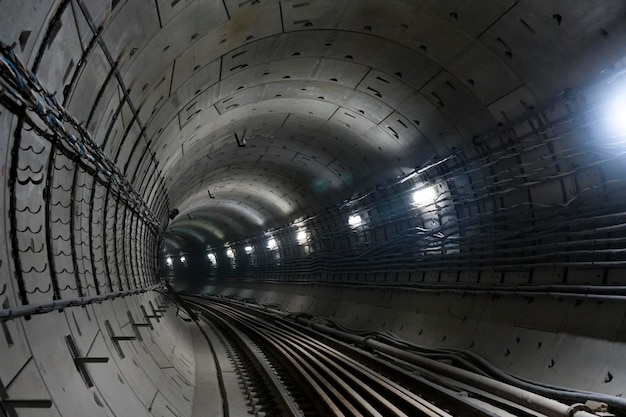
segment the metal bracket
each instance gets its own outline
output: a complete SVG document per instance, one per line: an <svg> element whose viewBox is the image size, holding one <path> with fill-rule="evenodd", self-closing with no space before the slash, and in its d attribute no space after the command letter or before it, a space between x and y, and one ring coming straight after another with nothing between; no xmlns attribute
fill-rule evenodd
<svg viewBox="0 0 626 417"><path fill-rule="evenodd" d="M236 132L234 134L237 144L238 147L245 147L246 145L246 140L245 138L246 130L242 130L244 131Z"/></svg>
<svg viewBox="0 0 626 417"><path fill-rule="evenodd" d="M140 323L135 322L134 317L133 317L131 312L127 310L127 314L131 325L136 336L139 341L143 341L142 335L139 331L140 326L141 327L148 327L151 329L149 330L154 330L153 326L152 325L148 320L148 322Z"/></svg>
<svg viewBox="0 0 626 417"><path fill-rule="evenodd" d="M160 314L158 314L162 311L155 309L155 308L151 301L148 301L149 306L152 311L153 315L149 317L155 318L158 321L156 322L160 322L160 318L163 316Z"/></svg>
<svg viewBox="0 0 626 417"><path fill-rule="evenodd" d="M127 336L115 335L115 334L109 321L105 320L104 324L108 334L117 352L121 359L125 359L125 355L122 350L119 341L132 341L138 338L135 336Z"/></svg>
<svg viewBox="0 0 626 417"><path fill-rule="evenodd" d="M140 308L142 312L145 319L149 321L150 319L154 319L158 321L156 322L160 322L160 316L156 314L152 315L149 315L146 311L143 305L140 305Z"/></svg>
<svg viewBox="0 0 626 417"><path fill-rule="evenodd" d="M65 339L71 354L75 365L77 370L83 379L85 383L90 389L94 384L88 371L85 364L92 363L107 363L110 359L107 357L84 357L81 353L72 336L68 334Z"/></svg>
<svg viewBox="0 0 626 417"><path fill-rule="evenodd" d="M9 399L6 389L0 380L0 417L19 417L14 409L21 408L52 408L52 400L37 400L15 399Z"/></svg>

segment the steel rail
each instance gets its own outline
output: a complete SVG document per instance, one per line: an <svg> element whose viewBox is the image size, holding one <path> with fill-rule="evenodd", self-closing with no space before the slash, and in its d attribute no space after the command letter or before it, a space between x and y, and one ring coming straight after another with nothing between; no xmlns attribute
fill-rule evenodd
<svg viewBox="0 0 626 417"><path fill-rule="evenodd" d="M342 380L349 380L357 390L365 393L388 411L397 416L414 416L403 411L406 407L397 406L394 402L405 404L426 415L450 416L450 414L443 412L428 402L377 373L370 370L362 364L352 359L340 352L321 343L310 337L301 335L295 338L293 330L289 331L277 329L284 339L288 340L302 352L317 362L330 369ZM382 394L391 396L393 400L386 398Z"/></svg>
<svg viewBox="0 0 626 417"><path fill-rule="evenodd" d="M340 417L367 416L381 416L374 409L364 406L358 407L346 397L345 393L358 395L350 389L348 385L329 377L328 373L313 364L290 346L278 340L273 339L268 335L255 332L248 326L247 331L252 331L266 341L265 346L270 346L275 351L274 358L288 367L292 366L298 370L299 375L293 375L293 370L291 373L294 378L300 381L304 381L309 385L308 394L315 398L314 404L318 406L319 415L331 415ZM221 311L232 320L239 321L236 317Z"/></svg>
<svg viewBox="0 0 626 417"><path fill-rule="evenodd" d="M308 360L314 359L330 368L343 367L338 372L343 384L348 380L352 379L348 374L358 375L359 381L365 381L368 373L381 372L370 364L392 360L391 368L403 363L432 383L439 384L440 388L462 390L461 386L471 387L472 396L501 410L518 415L575 416L580 417L593 415L581 404L568 405L475 373L466 371L378 341L370 337L353 334L302 318L295 317L295 323L281 319L288 315L277 310L261 310L262 306L228 302L224 300L187 296L203 303L211 301L211 308L227 312L233 320L237 320L247 327L249 331L269 340L275 339L289 348L292 355L306 350ZM347 345L351 344L371 350L371 356L365 366L370 368L364 374L358 372L358 366L352 366L357 356L360 363L365 354L355 355L347 353L349 361L334 362L335 349L328 349L342 343L348 350L359 351ZM377 392L383 392L388 401L395 395L379 381L370 382ZM399 371L399 378L391 376L394 381L404 381L412 378ZM403 415L388 408L381 415ZM363 387L358 388L358 383L351 387L363 394ZM303 333L314 334L314 338L301 337ZM334 343L326 343L329 337ZM494 415L491 411L483 415ZM476 404L471 405L482 409Z"/></svg>
<svg viewBox="0 0 626 417"><path fill-rule="evenodd" d="M293 399L276 374L269 366L266 360L254 349L246 342L247 338L245 334L239 330L236 326L226 320L220 320L219 316L209 309L205 307L195 304L195 306L200 308L203 313L215 321L219 321L219 325L234 338L239 341L238 345L244 352L246 356L254 362L256 368L264 378L273 394L275 399L288 416L303 416L299 406Z"/></svg>
<svg viewBox="0 0 626 417"><path fill-rule="evenodd" d="M243 312L230 306L213 304L209 306L204 302L194 301L194 305L202 309L217 311L226 319L237 323L246 332L254 336L255 340L265 347L278 353L271 356L282 356L284 361L292 365L297 363L298 372L307 372L298 379L309 381L314 380L315 384L308 392L321 397L321 401L316 398L313 402L319 404L323 402L325 408L320 411L322 415L351 415L384 416L388 415L407 416L451 416L451 414L386 377L374 371L364 364L310 336L294 330L276 326L251 314ZM468 408L479 408L470 414L491 416L495 415L468 402L462 405ZM328 404L330 399L335 405ZM292 366L292 374L296 368Z"/></svg>
<svg viewBox="0 0 626 417"><path fill-rule="evenodd" d="M441 382L442 378L422 368L419 368L393 357L379 353L373 354L348 344L327 336L312 329L290 321L276 320L274 324L292 333L294 328L301 332L313 336L313 342L318 344L322 350L330 346L346 355L348 360L365 365L367 370L379 372L391 378L404 386L417 387L420 393L439 403L445 402L454 414L466 416L484 416L497 417L502 415L479 406L466 397L460 395L451 395L450 388ZM538 415L525 408L496 396L473 388L475 395L471 397L478 397L482 400L499 408L519 416L534 417ZM276 315L265 310L256 312L275 320ZM461 390L457 390L456 394L460 394L460 391L469 392L465 387ZM245 309L250 310L257 306L246 306ZM402 361L402 368L398 365ZM412 391L408 391L412 395Z"/></svg>

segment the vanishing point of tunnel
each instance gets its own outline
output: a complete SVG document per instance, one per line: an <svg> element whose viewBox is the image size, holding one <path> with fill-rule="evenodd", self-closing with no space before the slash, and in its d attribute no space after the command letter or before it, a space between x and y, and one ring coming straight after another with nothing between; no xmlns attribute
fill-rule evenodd
<svg viewBox="0 0 626 417"><path fill-rule="evenodd" d="M5 206L0 231L0 417L147 416L161 417L338 415L393 416L626 416L626 223L626 2L613 0L1 0L0 13L0 196Z"/></svg>

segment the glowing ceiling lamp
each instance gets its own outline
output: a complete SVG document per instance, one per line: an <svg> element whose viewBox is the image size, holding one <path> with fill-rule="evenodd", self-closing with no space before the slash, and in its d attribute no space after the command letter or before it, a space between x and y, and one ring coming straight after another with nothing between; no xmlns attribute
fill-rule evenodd
<svg viewBox="0 0 626 417"><path fill-rule="evenodd" d="M434 187L425 187L427 188L422 188L413 192L412 198L414 204L421 207L429 205L435 203L437 197L437 193Z"/></svg>
<svg viewBox="0 0 626 417"><path fill-rule="evenodd" d="M181 263L185 263L186 261L187 260L185 255L181 255L180 257L180 261Z"/></svg>
<svg viewBox="0 0 626 417"><path fill-rule="evenodd" d="M355 228L361 225L362 223L362 219L360 215L358 214L353 214L355 215L351 215L348 219L348 223L351 227Z"/></svg>
<svg viewBox="0 0 626 417"><path fill-rule="evenodd" d="M166 259L166 264L168 267L172 267L173 265L173 261L171 257L169 255Z"/></svg>
<svg viewBox="0 0 626 417"><path fill-rule="evenodd" d="M207 256L208 259L211 264L214 265L216 264L216 258L214 254L212 253L208 253Z"/></svg>
<svg viewBox="0 0 626 417"><path fill-rule="evenodd" d="M304 245L308 240L308 233L303 229L302 229L297 232L296 237L297 242L301 245Z"/></svg>
<svg viewBox="0 0 626 417"><path fill-rule="evenodd" d="M232 249L230 248L228 248L226 252L227 257L231 259L234 259L235 257L235 255Z"/></svg>
<svg viewBox="0 0 626 417"><path fill-rule="evenodd" d="M253 251L253 247L251 246L246 246L244 249L247 254L251 254Z"/></svg>
<svg viewBox="0 0 626 417"><path fill-rule="evenodd" d="M626 93L616 99L611 103L609 119L612 126L612 130L617 136L621 136L626 135Z"/></svg>
<svg viewBox="0 0 626 417"><path fill-rule="evenodd" d="M278 248L278 244L276 240L277 239L271 238L267 240L267 249L271 250L275 250Z"/></svg>

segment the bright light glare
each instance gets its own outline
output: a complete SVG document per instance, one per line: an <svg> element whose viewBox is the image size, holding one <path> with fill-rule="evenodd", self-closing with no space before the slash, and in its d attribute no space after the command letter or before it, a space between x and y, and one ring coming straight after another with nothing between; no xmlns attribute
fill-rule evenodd
<svg viewBox="0 0 626 417"><path fill-rule="evenodd" d="M249 254L253 252L253 250L252 246L246 246L244 249L247 254Z"/></svg>
<svg viewBox="0 0 626 417"><path fill-rule="evenodd" d="M299 244L301 245L305 244L308 240L308 234L305 230L301 230L297 232L296 238Z"/></svg>
<svg viewBox="0 0 626 417"><path fill-rule="evenodd" d="M619 135L626 135L626 95L622 95L622 96L613 101L611 108L611 114L610 119L616 134Z"/></svg>
<svg viewBox="0 0 626 417"><path fill-rule="evenodd" d="M166 265L169 267L171 267L173 264L172 258L168 256L166 259Z"/></svg>
<svg viewBox="0 0 626 417"><path fill-rule="evenodd" d="M353 227L357 227L361 225L362 223L362 219L360 215L356 214L351 216L350 216L348 220L349 225Z"/></svg>
<svg viewBox="0 0 626 417"><path fill-rule="evenodd" d="M436 201L437 193L434 187L428 187L415 191L412 196L414 204L418 206L424 206L432 204Z"/></svg>
<svg viewBox="0 0 626 417"><path fill-rule="evenodd" d="M274 238L270 238L267 242L267 247L269 250L273 250L277 249L278 245L275 239Z"/></svg>
<svg viewBox="0 0 626 417"><path fill-rule="evenodd" d="M226 254L228 258L233 259L234 259L235 255L231 248L227 249Z"/></svg>
<svg viewBox="0 0 626 417"><path fill-rule="evenodd" d="M207 258L208 256L208 260L212 263L210 264L214 265L216 264L216 258L214 254L212 253L208 253Z"/></svg>
<svg viewBox="0 0 626 417"><path fill-rule="evenodd" d="M182 263L186 262L186 258L184 255L180 257L180 262Z"/></svg>

